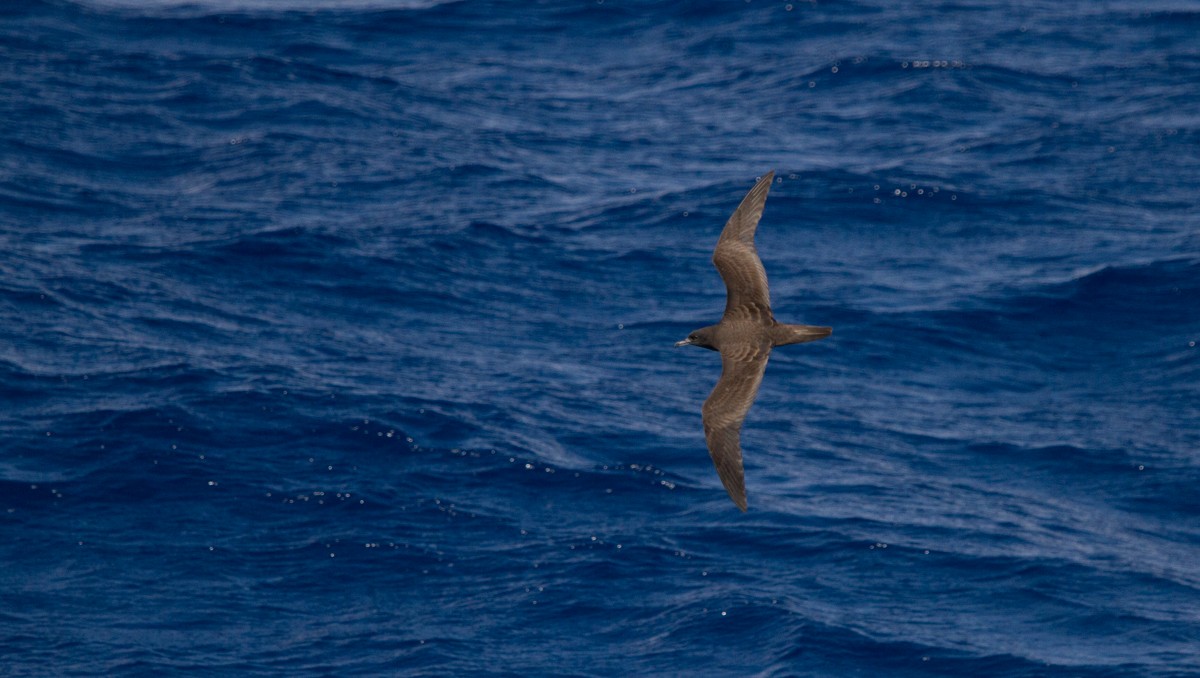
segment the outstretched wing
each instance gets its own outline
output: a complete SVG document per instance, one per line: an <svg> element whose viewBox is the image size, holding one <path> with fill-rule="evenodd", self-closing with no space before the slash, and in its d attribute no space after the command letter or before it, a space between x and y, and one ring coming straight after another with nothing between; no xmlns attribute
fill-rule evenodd
<svg viewBox="0 0 1200 678"><path fill-rule="evenodd" d="M713 262L725 283L727 290L726 316L744 306L760 317L763 312L770 318L770 305L767 279L765 270L755 248L754 237L774 175L772 170L762 177L748 193L725 225L714 252Z"/></svg>
<svg viewBox="0 0 1200 678"><path fill-rule="evenodd" d="M747 507L740 439L740 429L747 413L754 401L762 381L770 350L770 344L755 345L722 352L722 374L715 387L703 406L703 422L707 444L719 477L734 503L744 512Z"/></svg>

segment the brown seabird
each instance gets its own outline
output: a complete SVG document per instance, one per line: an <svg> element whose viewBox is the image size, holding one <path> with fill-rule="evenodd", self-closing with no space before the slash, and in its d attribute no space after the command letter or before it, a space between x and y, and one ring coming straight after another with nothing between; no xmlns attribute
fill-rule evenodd
<svg viewBox="0 0 1200 678"><path fill-rule="evenodd" d="M708 448L719 476L732 501L743 511L748 510L740 441L740 427L758 392L771 349L778 346L813 341L829 336L833 328L777 323L771 311L766 273L755 247L754 237L774 175L773 170L758 180L726 223L714 251L713 262L724 281L727 291L727 304L720 323L695 330L674 346L694 345L721 352L722 374L702 408L702 419Z"/></svg>

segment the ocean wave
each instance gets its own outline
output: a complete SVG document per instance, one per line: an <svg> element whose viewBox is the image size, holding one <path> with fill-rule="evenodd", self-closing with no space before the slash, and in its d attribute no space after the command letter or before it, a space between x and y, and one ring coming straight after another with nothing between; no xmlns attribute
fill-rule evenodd
<svg viewBox="0 0 1200 678"><path fill-rule="evenodd" d="M535 3L517 10L492 2L33 1L1 7L0 240L0 497L8 607L0 646L14 675L210 670L232 673L615 673L982 675L1183 675L1195 664L1196 546L1197 245L1191 181L1198 163L1191 11L1170 0L1078 6L953 1L919 8L882 2ZM701 408L723 368L716 354L672 348L689 331L719 319L727 295L711 256L725 220L757 177L772 168L777 176L756 239L779 320L833 326L828 340L776 350L741 433L751 511L733 509L706 453Z"/></svg>

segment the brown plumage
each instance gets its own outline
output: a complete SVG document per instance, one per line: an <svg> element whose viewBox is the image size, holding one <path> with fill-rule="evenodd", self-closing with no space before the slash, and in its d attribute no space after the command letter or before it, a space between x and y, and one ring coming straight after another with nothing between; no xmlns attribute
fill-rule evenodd
<svg viewBox="0 0 1200 678"><path fill-rule="evenodd" d="M707 445L718 474L732 501L744 512L747 506L740 438L741 426L758 392L771 349L777 346L812 341L829 336L833 328L777 323L772 314L766 273L755 248L754 237L774 175L773 171L763 176L748 193L725 225L714 252L713 261L727 288L727 304L720 322L693 332L676 346L695 345L721 352L722 375L701 409Z"/></svg>

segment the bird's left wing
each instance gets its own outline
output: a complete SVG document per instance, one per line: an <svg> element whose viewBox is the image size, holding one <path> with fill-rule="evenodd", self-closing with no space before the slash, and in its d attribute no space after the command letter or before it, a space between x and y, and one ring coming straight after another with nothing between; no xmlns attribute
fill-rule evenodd
<svg viewBox="0 0 1200 678"><path fill-rule="evenodd" d="M722 375L703 406L703 422L707 444L719 477L733 502L743 511L747 511L747 503L742 456L740 445L740 428L758 393L770 352L770 344L761 344L722 350Z"/></svg>

